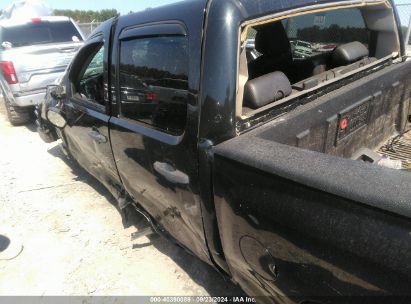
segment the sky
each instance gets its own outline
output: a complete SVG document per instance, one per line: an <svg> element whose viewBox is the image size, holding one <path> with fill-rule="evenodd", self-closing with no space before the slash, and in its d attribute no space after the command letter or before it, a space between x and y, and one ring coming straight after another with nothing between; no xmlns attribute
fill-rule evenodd
<svg viewBox="0 0 411 304"><path fill-rule="evenodd" d="M56 9L70 9L91 10L112 9L112 8L116 9L122 14L128 13L130 10L136 12L144 9L148 7L154 7L159 6L173 2L176 2L176 0L44 0L51 8ZM3 9L14 1L8 0L0 0L0 8Z"/></svg>
<svg viewBox="0 0 411 304"><path fill-rule="evenodd" d="M411 15L411 0L395 0L395 3L400 5L397 8L401 21L402 25L408 27ZM405 5L401 5L402 4L407 4Z"/></svg>

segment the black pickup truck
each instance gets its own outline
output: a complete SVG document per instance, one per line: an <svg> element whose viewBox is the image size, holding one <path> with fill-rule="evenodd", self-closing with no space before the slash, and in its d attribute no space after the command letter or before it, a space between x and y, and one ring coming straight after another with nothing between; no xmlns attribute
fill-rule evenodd
<svg viewBox="0 0 411 304"><path fill-rule="evenodd" d="M338 1L322 0L190 0L111 19L97 28L74 59L60 85L50 87L47 99L39 110L39 131L47 141L60 138L69 155L107 187L118 200L121 208L131 204L151 222L153 229L175 240L185 248L234 280L250 295L282 303L312 303L347 302L347 296L411 296L411 135L410 129L411 63L405 57L398 16L391 1L371 0Z"/></svg>

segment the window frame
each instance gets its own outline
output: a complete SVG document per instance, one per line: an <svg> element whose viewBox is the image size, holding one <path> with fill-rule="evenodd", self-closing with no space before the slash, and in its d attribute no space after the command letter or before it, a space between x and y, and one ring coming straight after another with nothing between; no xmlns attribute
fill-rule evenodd
<svg viewBox="0 0 411 304"><path fill-rule="evenodd" d="M173 134L163 129L136 119L133 119L122 115L121 103L120 76L120 72L121 48L122 42L131 40L144 39L167 37L185 37L187 41L187 48L190 49L190 42L188 33L186 27L183 22L170 20L170 21L154 22L126 27L121 30L118 35L118 40L115 59L116 64L115 77L117 107L116 112L117 119L123 120L127 122L127 124L133 125L144 130L149 130L160 133L162 136L166 136L168 138L177 138L181 139L185 135L188 116L188 105L187 103L186 119L187 117L186 124L180 134ZM187 76L187 81L189 84L190 76L190 69L188 63ZM187 58L187 62L190 62L190 55L188 51ZM187 90L187 95L189 95L189 87Z"/></svg>
<svg viewBox="0 0 411 304"><path fill-rule="evenodd" d="M276 103L271 103L247 113L243 113L243 95L245 83L244 78L248 78L248 68L244 64L245 52L242 52L245 48L247 37L247 29L251 27L302 15L310 14L319 12L336 10L350 8L356 8L360 9L368 7L384 7L384 9L393 9L388 0L375 1L371 0L359 1L358 0L348 3L330 3L318 4L305 7L288 10L252 19L246 20L239 25L238 32L237 65L236 90L236 96L235 111L236 121L239 125L238 132L241 133L250 128L250 121L256 118L260 118L265 113L286 103L296 100L302 96L306 95L308 96L318 90L327 86L332 85L342 80L350 77L360 72L383 65L386 62L394 58L395 53L385 56L366 66L356 69L334 79L315 87L289 96ZM396 23L393 30L397 31ZM396 56L398 57L400 52Z"/></svg>
<svg viewBox="0 0 411 304"><path fill-rule="evenodd" d="M78 92L75 84L84 74L90 63L94 57L102 47L104 48L103 59L103 85L107 84L107 68L104 62L107 54L107 49L103 38L103 34L99 33L90 39L80 50L78 54L72 63L68 78L70 87L71 96L71 100L86 108L90 108L99 112L105 113L108 105L108 101L105 95L104 98L104 104L102 104L82 98L78 97ZM83 64L88 61L87 65ZM98 48L97 52L94 51ZM90 59L91 55L93 57Z"/></svg>

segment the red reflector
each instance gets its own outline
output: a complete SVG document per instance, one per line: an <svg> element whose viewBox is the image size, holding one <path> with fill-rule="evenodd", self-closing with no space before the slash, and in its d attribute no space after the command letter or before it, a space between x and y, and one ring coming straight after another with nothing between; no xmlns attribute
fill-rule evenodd
<svg viewBox="0 0 411 304"><path fill-rule="evenodd" d="M157 94L153 92L150 92L145 95L145 99L148 101L153 101L157 99Z"/></svg>
<svg viewBox="0 0 411 304"><path fill-rule="evenodd" d="M2 72L3 72L4 77L9 84L14 84L18 83L18 82L14 67L13 62L9 61L4 61L0 62Z"/></svg>
<svg viewBox="0 0 411 304"><path fill-rule="evenodd" d="M33 18L30 20L34 23L41 23L42 21L42 19L40 18Z"/></svg>
<svg viewBox="0 0 411 304"><path fill-rule="evenodd" d="M347 128L348 124L348 118L344 118L341 122L340 125L340 129L343 130Z"/></svg>

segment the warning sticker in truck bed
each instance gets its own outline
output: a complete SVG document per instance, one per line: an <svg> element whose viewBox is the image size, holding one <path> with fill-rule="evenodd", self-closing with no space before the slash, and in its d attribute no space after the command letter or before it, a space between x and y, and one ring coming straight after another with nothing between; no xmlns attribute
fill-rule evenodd
<svg viewBox="0 0 411 304"><path fill-rule="evenodd" d="M366 125L368 121L371 97L368 97L353 105L339 113L338 128L337 136L336 141L337 142L344 138L355 131Z"/></svg>

